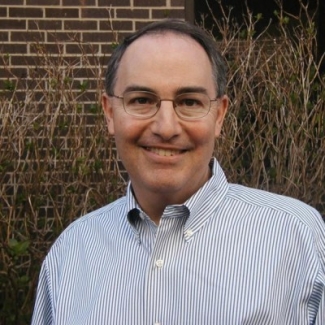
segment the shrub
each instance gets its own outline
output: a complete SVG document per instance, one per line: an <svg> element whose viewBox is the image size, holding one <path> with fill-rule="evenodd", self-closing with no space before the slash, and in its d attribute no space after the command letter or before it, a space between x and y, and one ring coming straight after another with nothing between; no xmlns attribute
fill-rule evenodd
<svg viewBox="0 0 325 325"><path fill-rule="evenodd" d="M75 219L89 211L106 204L122 195L125 185L112 141L108 136L100 104L100 96L102 89L102 65L97 54L85 49L89 45L78 43L82 57L70 59L65 57L58 42L59 52L55 55L48 52L45 44L35 44L35 62L27 67L27 75L23 78L15 76L7 65L8 56L2 57L5 68L11 77L3 83L0 96L1 114L0 143L0 230L1 269L0 278L1 324L28 324L30 320L39 270L43 259L51 244L64 228Z"/></svg>
<svg viewBox="0 0 325 325"><path fill-rule="evenodd" d="M231 12L222 7L223 17L213 18L221 39L220 43L229 66L229 93L231 104L221 139L217 141L216 154L225 170L230 181L295 197L315 206L325 217L325 76L320 74L319 67L323 58L316 58L317 48L314 15L308 11L308 7L301 3L300 14L296 16L285 13L281 7L274 14L274 19L278 21L276 31L270 29L270 25L257 35L256 25L262 19L261 15L254 16L248 9L245 23L241 26L231 19Z"/></svg>

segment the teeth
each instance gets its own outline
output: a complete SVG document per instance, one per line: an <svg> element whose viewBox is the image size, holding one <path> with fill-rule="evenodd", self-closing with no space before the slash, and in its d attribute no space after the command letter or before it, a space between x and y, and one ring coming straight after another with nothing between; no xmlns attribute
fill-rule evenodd
<svg viewBox="0 0 325 325"><path fill-rule="evenodd" d="M170 150L155 148L147 148L148 150L157 154L161 156L171 156L176 155L181 153L181 151L179 150Z"/></svg>

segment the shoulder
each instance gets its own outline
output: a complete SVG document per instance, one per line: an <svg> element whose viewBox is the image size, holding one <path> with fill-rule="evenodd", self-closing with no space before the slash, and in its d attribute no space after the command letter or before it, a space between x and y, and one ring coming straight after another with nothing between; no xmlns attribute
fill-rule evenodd
<svg viewBox="0 0 325 325"><path fill-rule="evenodd" d="M123 197L105 206L86 214L70 224L59 236L53 245L51 251L57 249L61 246L71 245L72 242L81 241L86 241L90 239L97 238L102 234L106 234L108 237L118 228L122 226L123 222L126 218L127 213L126 208L125 197Z"/></svg>
<svg viewBox="0 0 325 325"><path fill-rule="evenodd" d="M243 219L254 223L265 224L279 231L285 228L287 233L294 229L296 234L299 233L301 237L308 241L311 245L315 247L321 256L325 267L325 223L320 214L317 210L302 201L289 197L261 190L234 184L230 184L229 190L227 196L229 206L237 206L237 210L244 211Z"/></svg>
<svg viewBox="0 0 325 325"><path fill-rule="evenodd" d="M325 225L318 211L309 205L297 199L283 195L281 195L266 191L235 184L230 184L229 190L227 196L232 200L241 202L244 205L248 205L253 206L257 208L266 210L270 213L276 213L286 215L306 224L310 222L314 222L315 219L319 221Z"/></svg>
<svg viewBox="0 0 325 325"><path fill-rule="evenodd" d="M117 214L124 214L126 211L125 201L125 197L123 197L105 206L91 212L90 212L83 216L78 219L69 225L64 232L64 233L72 231L76 228L96 222L102 223L100 222L103 222L108 221L111 216Z"/></svg>

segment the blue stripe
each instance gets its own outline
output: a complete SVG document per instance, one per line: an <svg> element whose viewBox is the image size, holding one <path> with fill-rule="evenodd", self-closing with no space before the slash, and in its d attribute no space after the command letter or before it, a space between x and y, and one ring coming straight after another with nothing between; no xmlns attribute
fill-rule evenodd
<svg viewBox="0 0 325 325"><path fill-rule="evenodd" d="M48 324L80 325L87 324L159 324L163 325L180 324L250 324L325 324L325 226L318 212L300 201L262 191L228 183L218 163L214 160L212 178L192 197L182 205L167 206L158 227L142 212L133 196L129 184L126 196L81 218L69 226L53 245L42 266L32 325Z"/></svg>

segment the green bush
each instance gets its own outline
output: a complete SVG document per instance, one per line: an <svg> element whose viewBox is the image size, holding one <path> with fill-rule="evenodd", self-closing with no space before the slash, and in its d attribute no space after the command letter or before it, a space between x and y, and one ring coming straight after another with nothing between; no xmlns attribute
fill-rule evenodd
<svg viewBox="0 0 325 325"><path fill-rule="evenodd" d="M9 55L2 55L3 64L10 77L2 82L0 97L0 207L0 324L29 324L31 316L39 270L43 259L50 246L63 229L75 219L84 214L110 202L123 194L126 176L115 152L113 140L109 138L100 105L100 96L102 89L102 65L98 54L87 55L89 45L79 43L81 58L67 59L60 49L56 55L48 54L45 44L33 44L37 53L35 65L26 65L26 77L16 76L8 65ZM318 71L318 60L314 57L316 43L313 19L305 9L300 17L290 17L280 10L276 14L279 18L276 38L270 36L267 29L259 35L255 34L255 24L261 17L254 17L248 11L246 24L242 27L234 24L227 13L215 20L221 35L220 46L227 59L229 67L229 93L231 104L222 135L216 144L216 154L231 182L236 182L296 197L314 206L325 216L325 81ZM87 75L79 76L86 67Z"/></svg>

